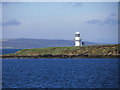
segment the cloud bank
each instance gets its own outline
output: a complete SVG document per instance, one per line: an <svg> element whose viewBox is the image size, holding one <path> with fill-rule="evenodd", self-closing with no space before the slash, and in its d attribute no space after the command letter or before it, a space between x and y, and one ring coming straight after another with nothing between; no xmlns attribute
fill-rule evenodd
<svg viewBox="0 0 120 90"><path fill-rule="evenodd" d="M73 7L81 7L82 6L82 2L70 2L69 4Z"/></svg>
<svg viewBox="0 0 120 90"><path fill-rule="evenodd" d="M5 22L2 22L3 27L4 26L8 26L12 25L13 26L20 25L22 23L16 20L9 20Z"/></svg>
<svg viewBox="0 0 120 90"><path fill-rule="evenodd" d="M109 15L109 16L102 20L96 19L94 19L86 21L86 23L91 24L97 24L104 25L105 24L114 25L118 24L119 20L118 22L118 18L117 14L112 13L112 14Z"/></svg>
<svg viewBox="0 0 120 90"><path fill-rule="evenodd" d="M100 22L100 20L94 19L92 20L85 21L87 22L85 23L94 24L99 24Z"/></svg>

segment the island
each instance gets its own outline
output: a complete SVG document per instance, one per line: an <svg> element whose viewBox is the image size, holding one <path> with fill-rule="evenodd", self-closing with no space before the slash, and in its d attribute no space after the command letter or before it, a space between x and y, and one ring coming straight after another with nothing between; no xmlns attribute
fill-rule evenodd
<svg viewBox="0 0 120 90"><path fill-rule="evenodd" d="M51 47L43 48L27 49L23 49L19 51L18 51L15 53L3 55L0 56L0 58L5 59L18 59L31 58L29 59L34 58L119 58L120 56L120 44L112 44L110 45L97 45L85 46L81 46L65 47Z"/></svg>

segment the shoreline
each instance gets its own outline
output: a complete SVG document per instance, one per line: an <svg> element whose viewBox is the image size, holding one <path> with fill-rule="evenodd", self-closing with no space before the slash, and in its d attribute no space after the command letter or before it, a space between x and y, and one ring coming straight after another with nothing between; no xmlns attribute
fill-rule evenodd
<svg viewBox="0 0 120 90"><path fill-rule="evenodd" d="M115 44L111 45L100 45L86 46L70 47L50 47L46 48L30 49L23 49L18 51L14 53L2 55L0 55L1 60L2 59L23 59L30 58L28 59L47 58L120 58L120 44Z"/></svg>
<svg viewBox="0 0 120 90"><path fill-rule="evenodd" d="M1 54L0 59L34 59L47 58L49 59L50 57L50 59L55 58L66 58L64 59L69 58L120 58L120 55L89 55L91 56L87 55L45 55L31 56L27 56L13 55L8 56L10 55L2 55Z"/></svg>

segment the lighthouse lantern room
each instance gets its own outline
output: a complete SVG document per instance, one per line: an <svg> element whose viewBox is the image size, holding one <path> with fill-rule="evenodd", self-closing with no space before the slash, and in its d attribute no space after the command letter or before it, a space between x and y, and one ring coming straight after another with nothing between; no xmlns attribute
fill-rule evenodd
<svg viewBox="0 0 120 90"><path fill-rule="evenodd" d="M75 34L75 46L81 46L82 44L81 45L80 33L77 31Z"/></svg>

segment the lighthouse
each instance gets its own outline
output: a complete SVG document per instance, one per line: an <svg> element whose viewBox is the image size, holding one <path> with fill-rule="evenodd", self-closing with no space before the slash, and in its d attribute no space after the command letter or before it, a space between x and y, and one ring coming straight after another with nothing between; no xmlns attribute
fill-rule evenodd
<svg viewBox="0 0 120 90"><path fill-rule="evenodd" d="M82 46L80 35L81 34L77 31L75 34L75 46Z"/></svg>

